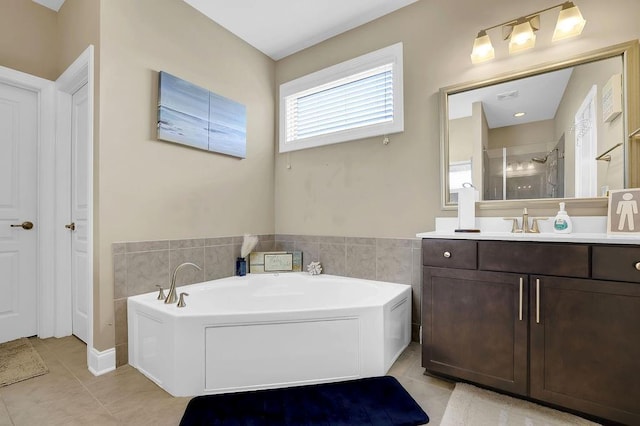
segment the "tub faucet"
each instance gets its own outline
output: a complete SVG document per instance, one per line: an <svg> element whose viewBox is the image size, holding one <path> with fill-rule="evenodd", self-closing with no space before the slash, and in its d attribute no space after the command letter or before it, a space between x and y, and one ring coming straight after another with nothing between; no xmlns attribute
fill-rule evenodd
<svg viewBox="0 0 640 426"><path fill-rule="evenodd" d="M177 302L176 289L176 278L177 272L181 269L186 266L193 266L199 270L203 269L195 263L188 262L184 262L176 267L173 272L170 289L168 294L164 302L165 304L169 304Z"/></svg>

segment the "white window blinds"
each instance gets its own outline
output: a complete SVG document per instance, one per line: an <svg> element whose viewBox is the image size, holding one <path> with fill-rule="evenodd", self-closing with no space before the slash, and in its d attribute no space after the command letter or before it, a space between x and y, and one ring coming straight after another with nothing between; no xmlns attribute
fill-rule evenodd
<svg viewBox="0 0 640 426"><path fill-rule="evenodd" d="M402 90L401 43L372 53L287 83L281 86L280 152L282 152L402 131Z"/></svg>
<svg viewBox="0 0 640 426"><path fill-rule="evenodd" d="M386 122L393 120L393 110L392 63L360 73L351 77L338 80L328 85L315 88L287 97L287 142L348 129Z"/></svg>

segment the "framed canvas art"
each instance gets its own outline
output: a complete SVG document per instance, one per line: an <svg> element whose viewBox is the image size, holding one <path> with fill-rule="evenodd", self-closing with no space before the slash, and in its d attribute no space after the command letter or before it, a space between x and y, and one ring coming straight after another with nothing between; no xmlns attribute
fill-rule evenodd
<svg viewBox="0 0 640 426"><path fill-rule="evenodd" d="M246 109L244 105L211 92L203 88L162 71L159 74L159 88L157 134L158 139L190 146L196 148L246 159Z"/></svg>

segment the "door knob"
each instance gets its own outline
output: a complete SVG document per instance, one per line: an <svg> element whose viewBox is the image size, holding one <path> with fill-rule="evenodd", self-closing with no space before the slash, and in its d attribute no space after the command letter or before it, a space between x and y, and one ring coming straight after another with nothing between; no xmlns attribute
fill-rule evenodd
<svg viewBox="0 0 640 426"><path fill-rule="evenodd" d="M72 231L76 231L75 230L76 227L74 222L71 223L66 225L65 224L65 228L66 228Z"/></svg>
<svg viewBox="0 0 640 426"><path fill-rule="evenodd" d="M29 230L33 228L33 223L29 221L26 221L20 224L12 224L9 226L14 227L20 227L26 230Z"/></svg>

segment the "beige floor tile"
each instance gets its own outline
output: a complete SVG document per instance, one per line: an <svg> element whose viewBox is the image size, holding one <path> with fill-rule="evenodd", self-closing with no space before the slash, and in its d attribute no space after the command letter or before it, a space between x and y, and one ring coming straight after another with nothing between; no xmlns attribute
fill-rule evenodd
<svg viewBox="0 0 640 426"><path fill-rule="evenodd" d="M60 338L55 338L37 339L41 343L48 348L53 351L60 350L67 350L71 348L76 347L83 344L79 339L74 336L67 336Z"/></svg>
<svg viewBox="0 0 640 426"><path fill-rule="evenodd" d="M158 386L141 374L129 366L124 366L128 371L124 372L118 371L101 376L99 380L94 381L85 384L88 391L105 406L109 406L121 400L126 400L137 399L139 394L147 392L160 392L164 393Z"/></svg>
<svg viewBox="0 0 640 426"><path fill-rule="evenodd" d="M6 407L3 401L0 398L0 426L9 426L13 425L13 424L10 417Z"/></svg>
<svg viewBox="0 0 640 426"><path fill-rule="evenodd" d="M72 418L96 412L104 412L104 409L93 397L83 390L79 392L73 392L65 393L63 397L54 399L43 403L26 405L24 402L18 407L7 404L7 408L15 425L18 426L49 425L63 425Z"/></svg>
<svg viewBox="0 0 640 426"><path fill-rule="evenodd" d="M117 426L122 425L122 424L118 419L104 410L103 412L99 412L86 414L70 418L64 419L63 422L59 423L60 426Z"/></svg>
<svg viewBox="0 0 640 426"><path fill-rule="evenodd" d="M0 394L10 412L17 407L21 408L33 404L39 404L63 398L69 393L79 393L84 391L83 387L77 379L75 379L71 373L58 364L47 362L50 372L44 375L13 384L0 389Z"/></svg>
<svg viewBox="0 0 640 426"><path fill-rule="evenodd" d="M175 398L158 387L157 389L142 391L135 394L135 396L131 396L110 401L105 403L105 407L113 414L119 414L125 412L131 412L140 409L140 406L149 407L161 407L172 402ZM187 402L191 398L186 398Z"/></svg>
<svg viewBox="0 0 640 426"><path fill-rule="evenodd" d="M43 425L148 425L153 426L178 425L190 398L174 398L156 385L131 366L126 365L106 374L95 377L87 370L86 357L86 345L74 336L57 339L30 339L33 345L48 365L51 373L0 389L0 426ZM400 356L390 371L425 410L431 419L430 426L439 424L454 384L431 376L425 376L421 364L421 346L413 342Z"/></svg>
<svg viewBox="0 0 640 426"><path fill-rule="evenodd" d="M435 386L426 386L423 382L404 376L397 379L428 415L431 419L430 424L438 425L442 417L452 391Z"/></svg>
<svg viewBox="0 0 640 426"><path fill-rule="evenodd" d="M127 425L154 426L174 426L179 424L189 399L190 398L170 398L158 405L153 406L145 405L140 405L140 407L114 414L122 423Z"/></svg>

